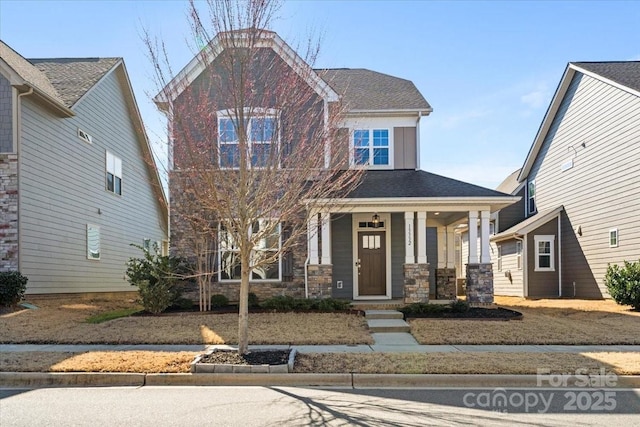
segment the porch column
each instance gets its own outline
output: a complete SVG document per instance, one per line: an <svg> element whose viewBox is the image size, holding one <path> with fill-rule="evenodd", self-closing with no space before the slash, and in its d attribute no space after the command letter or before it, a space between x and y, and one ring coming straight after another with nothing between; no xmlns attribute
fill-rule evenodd
<svg viewBox="0 0 640 427"><path fill-rule="evenodd" d="M321 214L321 264L326 265L331 264L331 239L330 232L331 230L330 213L326 212Z"/></svg>
<svg viewBox="0 0 640 427"><path fill-rule="evenodd" d="M417 212L417 241L418 239L417 246L418 251L417 264L427 264L427 257L426 248L427 244L426 239L426 224L427 212Z"/></svg>
<svg viewBox="0 0 640 427"><path fill-rule="evenodd" d="M490 236L489 232L490 212L485 210L481 211L481 249L481 263L491 263L490 246Z"/></svg>
<svg viewBox="0 0 640 427"><path fill-rule="evenodd" d="M469 253L468 264L478 264L479 261L478 256L478 244L477 246L478 231L477 227L478 213L477 211L469 211L468 218L468 222L469 240L468 244L469 248Z"/></svg>
<svg viewBox="0 0 640 427"><path fill-rule="evenodd" d="M447 258L446 264L446 268L450 268L450 266L455 267L455 229L448 227L446 227L446 254L447 252L446 260Z"/></svg>
<svg viewBox="0 0 640 427"><path fill-rule="evenodd" d="M405 212L405 264L415 264L414 236L414 212Z"/></svg>
<svg viewBox="0 0 640 427"><path fill-rule="evenodd" d="M309 261L309 265L319 265L318 236L318 217L317 213L312 215L309 219L307 227L307 233Z"/></svg>
<svg viewBox="0 0 640 427"><path fill-rule="evenodd" d="M446 230L446 226L438 226L437 229L438 255L438 259L437 268L446 268L447 261L446 256L447 258L447 249Z"/></svg>

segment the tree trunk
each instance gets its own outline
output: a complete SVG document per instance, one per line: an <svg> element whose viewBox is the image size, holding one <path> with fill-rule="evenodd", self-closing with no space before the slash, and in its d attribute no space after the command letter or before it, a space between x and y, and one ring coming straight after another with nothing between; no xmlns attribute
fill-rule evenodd
<svg viewBox="0 0 640 427"><path fill-rule="evenodd" d="M250 265L250 251L241 251L241 280L239 296L239 307L238 330L238 351L240 354L244 354L248 353L248 301L249 287Z"/></svg>

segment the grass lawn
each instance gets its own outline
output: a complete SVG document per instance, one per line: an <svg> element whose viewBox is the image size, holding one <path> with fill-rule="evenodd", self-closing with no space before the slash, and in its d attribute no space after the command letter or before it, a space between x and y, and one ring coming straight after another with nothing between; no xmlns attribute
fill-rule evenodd
<svg viewBox="0 0 640 427"><path fill-rule="evenodd" d="M538 369L547 368L553 373L575 372L579 368L595 373L601 368L620 375L640 374L640 353L584 353L580 354L558 353L424 353L370 353L362 354L354 353L334 354L306 354L296 356L295 373L346 373L421 374L536 374ZM186 352L175 353L167 352L124 351L120 352L58 353L48 352L24 353L0 353L0 371L41 372L128 372L151 373L188 373L196 353Z"/></svg>
<svg viewBox="0 0 640 427"><path fill-rule="evenodd" d="M28 301L38 306L38 310L26 310L0 315L0 343L45 343L90 344L106 343L119 344L237 344L238 314L212 314L186 313L181 315L141 316L122 317L98 323L91 323L87 321L104 320L110 313L130 310L135 311L141 308L130 299L111 299L43 298L29 297ZM359 316L339 313L256 313L249 316L251 344L368 344L374 342L368 332L364 318Z"/></svg>
<svg viewBox="0 0 640 427"><path fill-rule="evenodd" d="M610 300L577 300L559 299L527 300L511 297L496 297L496 303L501 307L509 308L523 313L523 319L519 321L480 321L462 320L416 319L410 320L411 332L420 344L586 344L640 344L640 312L631 311L629 306L621 306Z"/></svg>

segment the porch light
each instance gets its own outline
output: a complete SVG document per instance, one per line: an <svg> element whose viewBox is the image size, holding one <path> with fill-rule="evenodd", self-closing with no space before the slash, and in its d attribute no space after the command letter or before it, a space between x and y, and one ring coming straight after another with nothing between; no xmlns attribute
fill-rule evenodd
<svg viewBox="0 0 640 427"><path fill-rule="evenodd" d="M378 228L380 224L380 216L376 213L375 212L372 218L372 222L373 228Z"/></svg>

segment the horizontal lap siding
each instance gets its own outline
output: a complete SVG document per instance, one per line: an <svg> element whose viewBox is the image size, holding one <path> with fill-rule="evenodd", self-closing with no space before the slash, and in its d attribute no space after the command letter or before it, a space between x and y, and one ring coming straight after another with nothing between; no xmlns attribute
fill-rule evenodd
<svg viewBox="0 0 640 427"><path fill-rule="evenodd" d="M20 176L20 233L21 237L20 262L22 272L29 278L28 293L102 292L107 291L131 291L132 287L124 280L125 264L129 257L139 257L141 252L129 244L142 244L144 237L158 242L166 238L165 226L159 203L150 185L151 179L128 111L125 105L123 75L119 69L109 75L74 109L76 117L63 119L54 116L31 101L30 97L22 98L22 130ZM122 159L122 197L105 190L105 149ZM86 254L86 227L88 223L100 227L101 260L88 260ZM78 127L93 136L93 144L85 143L76 136Z"/></svg>
<svg viewBox="0 0 640 427"><path fill-rule="evenodd" d="M516 246L516 240L508 240L497 243L491 243L492 255L492 259L494 270L494 294L506 296L523 296L523 269L518 269L517 263ZM498 245L502 251L502 269L498 271ZM522 263L524 263L524 256L522 256ZM510 281L508 272L510 274Z"/></svg>
<svg viewBox="0 0 640 427"><path fill-rule="evenodd" d="M559 246L558 231L558 220L556 218L541 226L527 235L527 244L528 248L527 255L527 275L528 287L526 296L531 297L552 297L559 296L558 284L560 267L559 264L559 255L558 250ZM553 243L554 271L535 271L536 261L535 235L539 235L556 236Z"/></svg>
<svg viewBox="0 0 640 427"><path fill-rule="evenodd" d="M566 214L562 219L562 268L563 296L573 296L575 282L575 295L579 297L597 297L608 296L603 280L608 263L620 263L624 260L638 260L640 256L640 230L637 213L640 209L638 190L640 183L640 103L639 97L587 76L576 73L530 173L530 178L536 178L536 200L539 211L564 205ZM619 248L609 248L607 231L612 228L619 228ZM573 157L574 167L562 173L559 167ZM582 235L575 233L581 227ZM586 148L580 147L584 141Z"/></svg>
<svg viewBox="0 0 640 427"><path fill-rule="evenodd" d="M392 298L402 298L404 295L404 266L405 258L404 254L405 250L404 232L405 228L404 223L404 214L400 213L391 213L391 244L392 294Z"/></svg>
<svg viewBox="0 0 640 427"><path fill-rule="evenodd" d="M332 297L337 298L353 299L353 264L352 217L349 213L342 215L331 215L331 226L332 240L331 245L333 268L333 282ZM343 289L337 289L336 282L343 281Z"/></svg>

